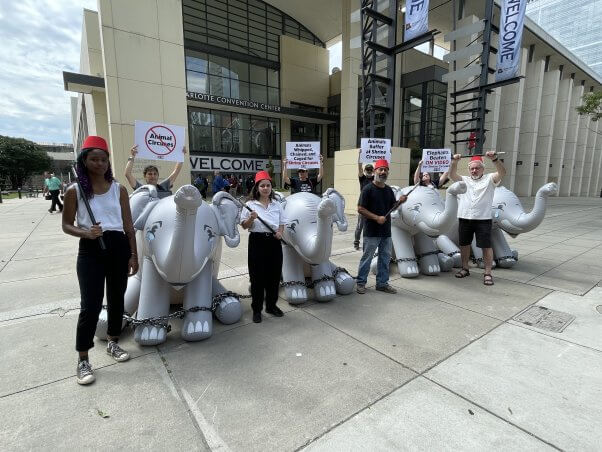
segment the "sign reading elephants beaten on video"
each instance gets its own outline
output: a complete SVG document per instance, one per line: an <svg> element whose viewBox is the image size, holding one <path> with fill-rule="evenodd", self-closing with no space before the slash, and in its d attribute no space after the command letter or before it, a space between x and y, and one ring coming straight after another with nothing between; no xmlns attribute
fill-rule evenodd
<svg viewBox="0 0 602 452"><path fill-rule="evenodd" d="M307 169L320 167L320 142L286 142L286 151L287 167L290 169L297 169L302 167Z"/></svg>
<svg viewBox="0 0 602 452"><path fill-rule="evenodd" d="M361 138L361 148L360 163L372 163L377 160L384 159L390 162L391 160L391 139L371 138Z"/></svg>
<svg viewBox="0 0 602 452"><path fill-rule="evenodd" d="M424 172L444 172L448 170L451 163L451 149L423 149L421 170Z"/></svg>
<svg viewBox="0 0 602 452"><path fill-rule="evenodd" d="M170 161L182 162L185 154L181 152L185 143L185 128L181 126L163 124L136 120L135 123L135 143L138 147L138 157L142 159Z"/></svg>

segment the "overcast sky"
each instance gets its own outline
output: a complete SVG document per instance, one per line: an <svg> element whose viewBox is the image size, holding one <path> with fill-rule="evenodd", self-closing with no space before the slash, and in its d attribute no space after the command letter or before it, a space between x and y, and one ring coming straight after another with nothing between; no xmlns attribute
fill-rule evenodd
<svg viewBox="0 0 602 452"><path fill-rule="evenodd" d="M63 91L62 70L78 72L83 8L96 9L96 0L0 0L0 135L26 138L34 141L71 143L70 116L70 93Z"/></svg>

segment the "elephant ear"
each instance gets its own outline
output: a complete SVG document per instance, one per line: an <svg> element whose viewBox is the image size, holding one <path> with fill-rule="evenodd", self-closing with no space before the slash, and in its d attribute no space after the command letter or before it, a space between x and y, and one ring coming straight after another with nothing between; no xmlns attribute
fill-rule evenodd
<svg viewBox="0 0 602 452"><path fill-rule="evenodd" d="M347 230L348 224L344 211L345 211L345 200L343 196L337 191L333 188L328 188L324 194L323 193L323 198L328 198L332 199L335 203L336 207L336 214L333 220L336 224L339 231L343 232Z"/></svg>
<svg viewBox="0 0 602 452"><path fill-rule="evenodd" d="M142 230L148 216L158 201L157 190L155 186L149 185L145 185L134 191L130 197L130 206L135 230Z"/></svg>
<svg viewBox="0 0 602 452"><path fill-rule="evenodd" d="M240 242L240 234L238 229L238 225L240 221L241 205L233 196L226 192L221 191L217 193L213 198L211 207L216 217L219 228L220 235L224 236L224 240L227 246L231 248L237 247Z"/></svg>

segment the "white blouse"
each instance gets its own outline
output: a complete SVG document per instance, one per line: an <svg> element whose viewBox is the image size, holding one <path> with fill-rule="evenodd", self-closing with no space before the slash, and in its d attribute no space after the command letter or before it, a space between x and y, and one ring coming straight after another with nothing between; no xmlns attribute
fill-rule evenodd
<svg viewBox="0 0 602 452"><path fill-rule="evenodd" d="M89 201L91 209L96 221L100 223L102 230L106 231L110 230L123 232L123 223L120 199L120 186L118 182L113 181L108 191L103 194L95 194ZM90 229L92 225L90 217L83 201L80 196L79 186L75 184L77 199L77 212L76 217L78 226L83 228Z"/></svg>
<svg viewBox="0 0 602 452"><path fill-rule="evenodd" d="M271 200L266 209L263 204L257 200L251 200L246 203L252 210L257 212L258 217L259 217L273 228L274 231L277 231L280 225L284 225L285 223L284 213L281 206L280 202ZM266 233L271 232L259 219L255 219L248 231L252 232L262 232ZM251 212L244 207L241 214L241 224L249 218Z"/></svg>

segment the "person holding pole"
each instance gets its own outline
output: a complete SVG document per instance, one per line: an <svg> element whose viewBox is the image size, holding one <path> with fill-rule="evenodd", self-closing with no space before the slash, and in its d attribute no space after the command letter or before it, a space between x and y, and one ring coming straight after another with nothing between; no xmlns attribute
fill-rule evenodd
<svg viewBox="0 0 602 452"><path fill-rule="evenodd" d="M83 385L92 383L95 379L89 359L88 352L94 345L93 339L103 302L105 282L107 293L108 327L107 335L108 341L106 352L119 363L129 359L129 354L118 345L119 336L121 332L124 309L124 297L128 276L134 275L138 270L135 233L126 189L114 180L109 160L109 150L105 140L98 136L87 136L76 162L77 183L69 187L65 193L62 227L63 231L80 239L76 266L81 296L81 308L76 329L76 349L79 355L77 370L77 382Z"/></svg>
<svg viewBox="0 0 602 452"><path fill-rule="evenodd" d="M171 195L171 188L180 172L184 162L177 162L168 178L159 183L159 170L157 166L153 165L148 165L143 168L143 175L146 185L155 185L157 188L159 198L162 198ZM134 145L130 150L131 155L128 159L125 169L125 176L129 183L132 189L136 190L143 185L132 175L132 172L134 160L138 152L138 145ZM182 150L185 156L187 153L185 145Z"/></svg>
<svg viewBox="0 0 602 452"><path fill-rule="evenodd" d="M378 257L376 281L376 290L392 294L398 293L396 289L389 285L389 266L392 252L391 223L390 213L408 198L403 194L397 202L393 190L385 183L389 173L389 165L387 160L381 159L374 162L375 174L374 180L362 190L358 204L358 213L366 218L363 241L363 253L359 265L356 291L360 294L366 294L366 285L372 259L376 250L378 249Z"/></svg>
<svg viewBox="0 0 602 452"><path fill-rule="evenodd" d="M255 176L255 183L250 193L249 198L242 211L240 225L250 231L248 250L248 264L251 287L253 322L258 323L262 321L262 312L264 301L264 292L266 312L277 317L282 317L283 313L276 305L277 301L283 260L281 241L285 223L284 216L280 203L276 200L272 187L270 175L267 171L258 171Z"/></svg>
<svg viewBox="0 0 602 452"><path fill-rule="evenodd" d="M292 195L299 192L308 192L316 194L315 191L323 176L323 157L320 153L320 165L318 174L316 178L309 178L307 168L301 166L298 170L298 179L289 177L288 174L287 159L282 160L282 174L284 183L290 186Z"/></svg>
<svg viewBox="0 0 602 452"><path fill-rule="evenodd" d="M358 152L358 176L360 187L360 193L365 186L371 183L374 179L374 168L373 164L369 163L363 166L359 159L361 155L361 148ZM365 219L362 215L358 215L357 225L356 226L354 240L354 249L359 250L360 239L365 222Z"/></svg>
<svg viewBox="0 0 602 452"><path fill-rule="evenodd" d="M449 178L454 181L464 181L467 186L467 192L460 197L458 209L459 229L459 241L462 263L462 269L454 275L458 278L464 278L470 275L469 268L470 246L475 235L476 237L476 245L482 249L485 268L483 285L490 286L494 284L492 273L493 251L491 245L492 211L492 206L495 189L499 184L506 173L503 163L499 160L495 151L488 151L485 155L493 162L497 171L492 173L484 174L484 164L481 156L472 156L468 165L470 176L458 176L457 171L457 165L461 155L456 153L453 157L449 172Z"/></svg>

